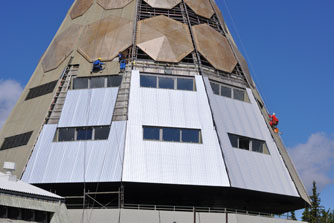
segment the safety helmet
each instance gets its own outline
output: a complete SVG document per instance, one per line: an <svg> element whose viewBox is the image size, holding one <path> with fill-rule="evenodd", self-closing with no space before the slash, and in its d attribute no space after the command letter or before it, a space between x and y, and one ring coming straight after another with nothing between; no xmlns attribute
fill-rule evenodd
<svg viewBox="0 0 334 223"><path fill-rule="evenodd" d="M97 59L101 61L103 59L100 57Z"/></svg>
<svg viewBox="0 0 334 223"><path fill-rule="evenodd" d="M274 111L273 115L275 116L276 115Z"/></svg>

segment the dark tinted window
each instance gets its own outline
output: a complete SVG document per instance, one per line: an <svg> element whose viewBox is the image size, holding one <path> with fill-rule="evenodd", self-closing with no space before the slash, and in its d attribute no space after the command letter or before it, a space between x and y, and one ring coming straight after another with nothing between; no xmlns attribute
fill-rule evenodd
<svg viewBox="0 0 334 223"><path fill-rule="evenodd" d="M263 153L264 149L263 150L264 146L264 142L259 140L253 139L252 140L252 151L259 152Z"/></svg>
<svg viewBox="0 0 334 223"><path fill-rule="evenodd" d="M88 87L88 78L74 78L73 81L73 89L87 89Z"/></svg>
<svg viewBox="0 0 334 223"><path fill-rule="evenodd" d="M108 139L109 134L110 130L110 126L104 126L100 127L95 127L95 140L103 140Z"/></svg>
<svg viewBox="0 0 334 223"><path fill-rule="evenodd" d="M92 128L90 127L86 127L84 128L77 128L77 140L91 140L92 138Z"/></svg>
<svg viewBox="0 0 334 223"><path fill-rule="evenodd" d="M182 129L182 142L184 142L199 143L200 141L199 130L189 129Z"/></svg>
<svg viewBox="0 0 334 223"><path fill-rule="evenodd" d="M60 128L58 134L58 141L74 141L75 132L75 128Z"/></svg>
<svg viewBox="0 0 334 223"><path fill-rule="evenodd" d="M9 207L8 208L8 218L11 219L19 219L20 217L20 210L19 208Z"/></svg>
<svg viewBox="0 0 334 223"><path fill-rule="evenodd" d="M143 87L147 87L156 88L157 86L157 77L153 76L144 75L140 75L140 86Z"/></svg>
<svg viewBox="0 0 334 223"><path fill-rule="evenodd" d="M157 78L159 79L159 88L168 89L174 89L174 79L172 78L162 77Z"/></svg>
<svg viewBox="0 0 334 223"><path fill-rule="evenodd" d="M144 139L155 140L160 140L160 128L156 127L143 127L143 135Z"/></svg>
<svg viewBox="0 0 334 223"><path fill-rule="evenodd" d="M32 210L26 209L22 209L22 219L26 221L33 221L34 219L34 211Z"/></svg>
<svg viewBox="0 0 334 223"><path fill-rule="evenodd" d="M41 222L45 223L43 222L48 222L48 218L47 214L49 213L42 211L35 211L35 221L37 222Z"/></svg>
<svg viewBox="0 0 334 223"><path fill-rule="evenodd" d="M213 93L219 95L219 85L215 83L211 82L210 82L212 90L213 90Z"/></svg>
<svg viewBox="0 0 334 223"><path fill-rule="evenodd" d="M28 144L28 143L33 132L31 132L33 131L29 132L13 136L9 137L6 137L0 149L1 150L3 150L16 147L22 146Z"/></svg>
<svg viewBox="0 0 334 223"><path fill-rule="evenodd" d="M104 88L105 86L105 77L93 77L92 79L91 77L90 84L90 88Z"/></svg>
<svg viewBox="0 0 334 223"><path fill-rule="evenodd" d="M194 86L193 79L179 78L177 78L177 89L180 90L188 90L192 91L194 90Z"/></svg>
<svg viewBox="0 0 334 223"><path fill-rule="evenodd" d="M122 80L122 76L118 75L116 76L109 76L107 80L107 87L119 87L121 84Z"/></svg>
<svg viewBox="0 0 334 223"><path fill-rule="evenodd" d="M4 218L7 217L7 207L3 206L0 205L0 218Z"/></svg>
<svg viewBox="0 0 334 223"><path fill-rule="evenodd" d="M231 143L232 147L238 148L238 136L231 134L228 135Z"/></svg>
<svg viewBox="0 0 334 223"><path fill-rule="evenodd" d="M234 99L241 100L241 101L245 101L245 92L242 90L237 89L233 89L234 93Z"/></svg>
<svg viewBox="0 0 334 223"><path fill-rule="evenodd" d="M231 98L232 96L232 89L228 87L221 85L221 95L227 97Z"/></svg>
<svg viewBox="0 0 334 223"><path fill-rule="evenodd" d="M54 81L35 87L30 89L28 94L25 100L28 100L34 98L51 93L52 93L58 81Z"/></svg>
<svg viewBox="0 0 334 223"><path fill-rule="evenodd" d="M250 139L245 137L239 136L239 148L242 149L249 150L249 147Z"/></svg>
<svg viewBox="0 0 334 223"><path fill-rule="evenodd" d="M163 128L163 139L164 141L168 141L179 142L180 140L180 129L172 128Z"/></svg>

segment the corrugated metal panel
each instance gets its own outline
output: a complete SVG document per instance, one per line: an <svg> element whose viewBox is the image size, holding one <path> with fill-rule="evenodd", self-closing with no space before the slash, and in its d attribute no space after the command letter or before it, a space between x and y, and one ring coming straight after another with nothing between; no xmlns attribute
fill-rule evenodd
<svg viewBox="0 0 334 223"><path fill-rule="evenodd" d="M100 88L96 89L90 89L72 90L68 91L63 109L61 115L58 126L61 127L86 126L101 125L110 125L117 96L118 92L118 88Z"/></svg>
<svg viewBox="0 0 334 223"><path fill-rule="evenodd" d="M129 118L127 130L125 156L123 176L123 181L197 185L229 186L229 182L217 137L214 127L209 106L202 79L200 76L196 76L196 81L197 91L192 92L188 91L157 89L141 88L139 85L139 71L133 71L132 75L129 108ZM196 128L202 130L203 144L174 143L166 142L143 141L142 125L188 128Z"/></svg>
<svg viewBox="0 0 334 223"><path fill-rule="evenodd" d="M63 198L55 194L51 193L47 191L34 186L26 183L20 180L15 181L9 180L7 175L0 172L0 190L2 190L16 192L33 195L36 195L41 196L54 198L58 199L62 199Z"/></svg>
<svg viewBox="0 0 334 223"><path fill-rule="evenodd" d="M43 129L40 137L37 143L22 179L27 182L32 183L49 183L72 182L85 182L114 182L121 180L122 164L125 138L126 121L112 123L108 140L92 141L62 142L53 142L53 138L58 125L45 125Z"/></svg>
<svg viewBox="0 0 334 223"><path fill-rule="evenodd" d="M213 94L208 78L205 76L205 83L207 87L208 94L213 115L224 155L232 186L242 188L253 190L294 196L298 196L296 189L279 153L275 143L271 136L250 89L246 89L251 103L244 102ZM252 138L260 139L266 141L270 155L263 154L239 149L232 148L227 132Z"/></svg>

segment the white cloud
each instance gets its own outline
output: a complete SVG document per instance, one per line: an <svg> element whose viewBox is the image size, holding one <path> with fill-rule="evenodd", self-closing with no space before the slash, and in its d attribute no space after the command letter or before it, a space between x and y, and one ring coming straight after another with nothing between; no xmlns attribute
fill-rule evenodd
<svg viewBox="0 0 334 223"><path fill-rule="evenodd" d="M0 128L2 127L12 109L16 103L23 89L21 85L17 82L14 80L1 80L0 78Z"/></svg>
<svg viewBox="0 0 334 223"><path fill-rule="evenodd" d="M315 133L310 136L308 140L305 144L300 144L294 147L289 149L289 151L303 182L309 193L311 192L312 182L316 181L319 190L321 190L328 185L334 183L333 175L331 177L330 172L334 170L334 135L330 136L323 133Z"/></svg>

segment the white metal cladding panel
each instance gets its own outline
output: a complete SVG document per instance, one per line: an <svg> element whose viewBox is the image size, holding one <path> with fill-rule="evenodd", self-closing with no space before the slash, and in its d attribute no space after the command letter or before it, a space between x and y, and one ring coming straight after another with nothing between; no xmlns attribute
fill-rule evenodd
<svg viewBox="0 0 334 223"><path fill-rule="evenodd" d="M250 89L246 89L251 103L244 102L213 94L208 78L205 76L205 83L207 87L208 94L213 115L220 140L232 186L242 188L253 190L294 196L298 196L295 186L285 166L274 141L272 137ZM254 152L233 148L228 137L228 133L232 133L266 141L270 155Z"/></svg>
<svg viewBox="0 0 334 223"><path fill-rule="evenodd" d="M98 88L96 89L90 89L72 90L68 91L62 111L58 126L61 127L86 126L103 125L110 125L117 96L118 92L118 88Z"/></svg>
<svg viewBox="0 0 334 223"><path fill-rule="evenodd" d="M129 108L129 118L127 130L125 156L123 176L123 181L176 184L201 185L229 186L229 182L218 141L217 135L214 128L210 110L201 76L196 76L196 81L197 91L188 91L140 88L139 71L133 71L132 73ZM152 126L170 127L191 128L202 129L203 144L147 141L143 140L143 125Z"/></svg>
<svg viewBox="0 0 334 223"><path fill-rule="evenodd" d="M32 183L49 183L72 182L86 182L116 182L121 180L122 165L124 149L126 122L122 121L112 123L108 140L92 141L62 142L53 142L53 138L58 125L45 125L42 131L22 179L27 182Z"/></svg>

